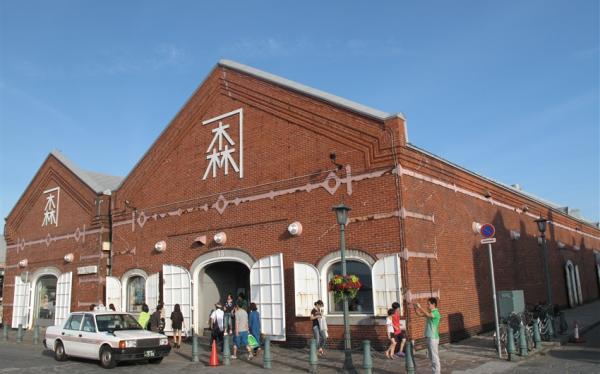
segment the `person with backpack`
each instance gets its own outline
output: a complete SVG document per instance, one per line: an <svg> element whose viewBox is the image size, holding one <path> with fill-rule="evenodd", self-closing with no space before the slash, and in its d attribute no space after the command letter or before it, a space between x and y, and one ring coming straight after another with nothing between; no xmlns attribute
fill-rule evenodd
<svg viewBox="0 0 600 374"><path fill-rule="evenodd" d="M181 337L182 327L184 320L184 318L179 304L175 304L174 309L170 317L172 323L173 337L173 348L180 348L181 342Z"/></svg>
<svg viewBox="0 0 600 374"><path fill-rule="evenodd" d="M216 341L222 351L223 347L224 325L224 314L221 303L217 302L215 305L215 309L211 312L209 319L210 320L211 336L211 341L214 340Z"/></svg>
<svg viewBox="0 0 600 374"><path fill-rule="evenodd" d="M163 329L164 331L164 324L165 323L161 323L163 306L162 304L158 304L155 311L153 313L150 317L149 323L150 329L151 331L156 332L160 332L161 324L162 324L163 325Z"/></svg>

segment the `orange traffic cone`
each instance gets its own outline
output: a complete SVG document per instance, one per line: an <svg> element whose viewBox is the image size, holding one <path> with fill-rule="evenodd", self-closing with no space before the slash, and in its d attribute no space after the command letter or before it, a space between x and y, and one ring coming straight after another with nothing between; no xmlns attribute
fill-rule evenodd
<svg viewBox="0 0 600 374"><path fill-rule="evenodd" d="M213 339L212 342L212 350L209 363L209 366L219 366L219 361L218 357L216 344L216 340Z"/></svg>

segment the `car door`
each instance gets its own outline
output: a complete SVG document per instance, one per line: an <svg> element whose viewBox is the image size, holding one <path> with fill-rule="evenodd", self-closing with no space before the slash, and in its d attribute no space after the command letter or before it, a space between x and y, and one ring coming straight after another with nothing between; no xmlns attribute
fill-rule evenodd
<svg viewBox="0 0 600 374"><path fill-rule="evenodd" d="M83 318L83 314L79 313L73 313L67 321L61 333L61 339L67 355L80 357L82 353L80 343L80 331L82 323Z"/></svg>
<svg viewBox="0 0 600 374"><path fill-rule="evenodd" d="M79 349L82 357L93 359L98 359L99 355L98 336L94 315L89 313L86 313L83 318L81 330L79 333Z"/></svg>

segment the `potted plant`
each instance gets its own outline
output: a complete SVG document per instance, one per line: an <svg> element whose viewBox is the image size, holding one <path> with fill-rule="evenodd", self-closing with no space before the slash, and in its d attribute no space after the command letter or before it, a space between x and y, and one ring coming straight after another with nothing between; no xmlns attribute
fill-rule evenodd
<svg viewBox="0 0 600 374"><path fill-rule="evenodd" d="M355 275L348 275L344 276L340 275L334 275L329 282L328 286L328 290L334 293L334 298L335 304L343 300L344 296L348 297L349 300L354 300L357 296L358 292L362 286L359 277Z"/></svg>

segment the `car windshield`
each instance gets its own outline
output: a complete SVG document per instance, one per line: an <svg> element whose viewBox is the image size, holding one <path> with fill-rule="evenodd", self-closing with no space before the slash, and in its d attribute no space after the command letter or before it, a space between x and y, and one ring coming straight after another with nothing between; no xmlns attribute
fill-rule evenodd
<svg viewBox="0 0 600 374"><path fill-rule="evenodd" d="M96 316L96 320L99 331L103 332L121 330L141 330L142 328L132 316L128 314L103 314Z"/></svg>

